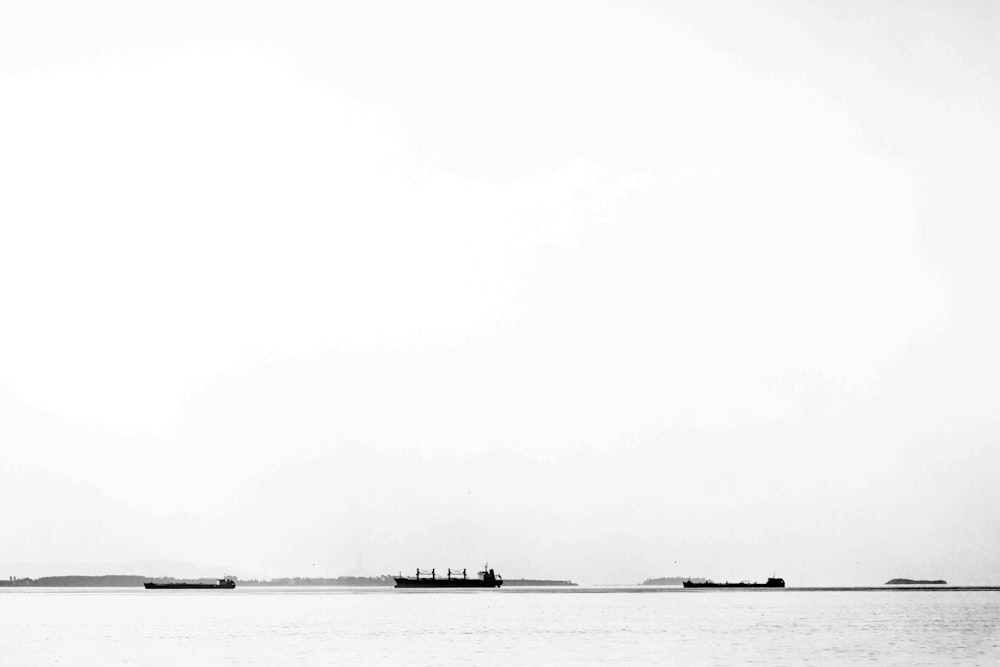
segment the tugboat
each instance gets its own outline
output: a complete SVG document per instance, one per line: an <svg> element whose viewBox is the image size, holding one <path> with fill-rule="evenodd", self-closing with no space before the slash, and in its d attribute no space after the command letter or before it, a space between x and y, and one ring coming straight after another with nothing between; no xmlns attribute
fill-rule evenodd
<svg viewBox="0 0 1000 667"><path fill-rule="evenodd" d="M164 583L144 582L144 588L148 590L161 590L214 589L224 590L229 589L235 589L236 586L234 577L227 576L217 580L216 584L202 583L189 583L185 582L169 583Z"/></svg>
<svg viewBox="0 0 1000 667"><path fill-rule="evenodd" d="M683 588L785 588L785 582L783 578L769 577L766 583L750 582L738 582L734 583L728 582L720 583L709 580L701 583L695 582L688 580L682 582Z"/></svg>
<svg viewBox="0 0 1000 667"><path fill-rule="evenodd" d="M446 577L442 578L437 577L436 571L433 567L429 573L418 568L415 577L405 577L401 575L394 578L397 588L499 588L503 583L503 579L498 575L487 564L476 578L468 578L464 567L461 571L448 569Z"/></svg>

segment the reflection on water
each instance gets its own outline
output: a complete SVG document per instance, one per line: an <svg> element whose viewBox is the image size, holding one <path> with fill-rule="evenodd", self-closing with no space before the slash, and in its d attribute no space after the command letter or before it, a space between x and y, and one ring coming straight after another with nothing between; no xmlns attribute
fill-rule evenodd
<svg viewBox="0 0 1000 667"><path fill-rule="evenodd" d="M676 588L581 588L492 591L398 591L391 589L245 588L234 591L145 591L141 589L0 589L0 664L13 666L70 665L341 665L345 664L426 665L676 664L681 665L740 664L782 665L823 664L987 665L1000 663L1000 590L947 590L817 589L684 591Z"/></svg>

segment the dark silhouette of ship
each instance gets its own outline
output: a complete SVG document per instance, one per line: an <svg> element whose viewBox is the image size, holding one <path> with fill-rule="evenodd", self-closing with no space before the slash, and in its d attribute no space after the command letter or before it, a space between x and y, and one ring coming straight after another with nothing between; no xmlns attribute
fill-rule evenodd
<svg viewBox="0 0 1000 667"><path fill-rule="evenodd" d="M704 582L692 582L690 579L682 582L683 588L785 588L785 582L783 578L769 577L766 583L750 582L738 582L734 583L728 582L721 583L708 580Z"/></svg>
<svg viewBox="0 0 1000 667"><path fill-rule="evenodd" d="M435 569L431 569L429 573L418 568L415 577L405 577L401 575L394 578L397 588L499 588L503 583L503 579L498 575L487 564L476 578L468 578L464 567L460 572L449 568L445 577L437 577Z"/></svg>
<svg viewBox="0 0 1000 667"><path fill-rule="evenodd" d="M148 582L144 582L144 588L152 590L165 590L208 589L235 589L236 586L234 578L228 576L217 580L217 584L193 582L195 583L182 582L160 583Z"/></svg>

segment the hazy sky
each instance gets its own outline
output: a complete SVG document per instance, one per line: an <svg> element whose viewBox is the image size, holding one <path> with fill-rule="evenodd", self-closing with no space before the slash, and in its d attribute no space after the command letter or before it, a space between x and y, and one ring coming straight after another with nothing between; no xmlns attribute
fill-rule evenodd
<svg viewBox="0 0 1000 667"><path fill-rule="evenodd" d="M493 564L503 575L568 578L587 583L630 583L668 574L759 580L775 571L791 584L878 584L895 575L1000 584L1000 187L1000 12L992 2L447 3L199 2L31 2L0 9L0 576L112 569L231 570L241 576L330 576Z"/></svg>

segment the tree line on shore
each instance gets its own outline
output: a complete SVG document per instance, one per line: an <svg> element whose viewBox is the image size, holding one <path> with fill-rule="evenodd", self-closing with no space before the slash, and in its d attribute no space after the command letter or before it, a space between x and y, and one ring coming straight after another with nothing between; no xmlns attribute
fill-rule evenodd
<svg viewBox="0 0 1000 667"><path fill-rule="evenodd" d="M685 581L690 581L696 583L705 583L707 579L696 577L682 577L675 576L669 577L648 578L639 585L662 586L671 585L680 586Z"/></svg>
<svg viewBox="0 0 1000 667"><path fill-rule="evenodd" d="M217 580L213 578L199 578L179 579L172 577L151 577L139 575L99 575L95 576L73 575L33 578L10 577L6 580L0 580L0 587L138 587L147 582L160 583L172 583L183 582L212 584ZM267 579L236 579L241 586L395 586L395 581L391 575L380 575L372 577L356 576L342 576L330 578L310 577L290 577ZM508 586L577 586L574 582L561 580L523 579L507 579L504 583Z"/></svg>
<svg viewBox="0 0 1000 667"><path fill-rule="evenodd" d="M183 582L211 584L217 582L216 578L191 578L179 579L172 577L152 577L140 575L99 575L95 576L73 575L33 578L23 578L11 577L5 581L0 581L0 586L15 587L120 587L142 586L145 582L164 583L172 583ZM393 586L395 581L388 575L380 575L375 577L356 577L312 578L299 577L268 579L250 579L238 580L241 586Z"/></svg>

